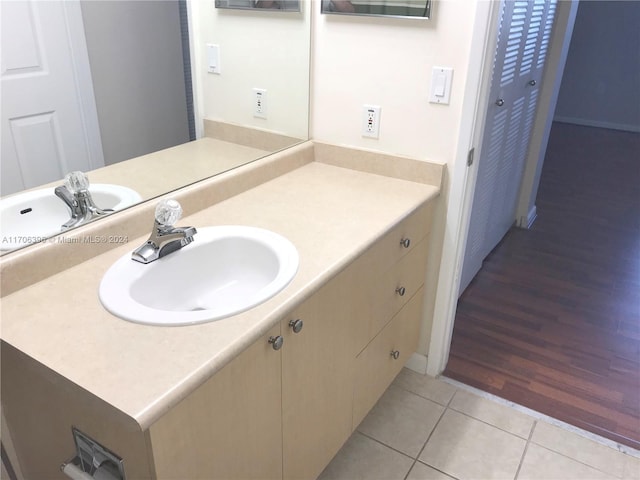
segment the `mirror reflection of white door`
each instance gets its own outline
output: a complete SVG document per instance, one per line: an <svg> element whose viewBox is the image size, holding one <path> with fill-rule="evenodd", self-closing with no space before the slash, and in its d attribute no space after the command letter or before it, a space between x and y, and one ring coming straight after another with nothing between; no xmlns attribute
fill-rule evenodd
<svg viewBox="0 0 640 480"><path fill-rule="evenodd" d="M1 30L1 141L1 194L5 195L61 179L68 171L79 170L85 171L101 167L104 163L89 63L79 2L74 0L2 0L0 4Z"/></svg>

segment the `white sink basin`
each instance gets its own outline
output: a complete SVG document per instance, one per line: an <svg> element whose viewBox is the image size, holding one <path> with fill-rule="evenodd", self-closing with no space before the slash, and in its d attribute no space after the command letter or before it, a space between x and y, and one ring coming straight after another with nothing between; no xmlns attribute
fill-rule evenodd
<svg viewBox="0 0 640 480"><path fill-rule="evenodd" d="M69 209L62 200L54 194L54 187L35 190L11 196L0 200L0 230L1 234L0 251L10 250L43 240L61 232L61 226L69 220L71 214ZM141 196L130 188L118 185L108 184L93 184L88 188L96 205L103 209L120 210L141 201Z"/></svg>
<svg viewBox="0 0 640 480"><path fill-rule="evenodd" d="M296 248L289 240L271 231L247 226L217 226L199 228L193 242L179 250L148 264L143 264L132 260L130 253L124 256L111 266L102 279L99 290L100 300L107 310L123 319L138 323L166 326L197 324L223 319L249 309L273 297L290 283L297 271L299 260Z"/></svg>

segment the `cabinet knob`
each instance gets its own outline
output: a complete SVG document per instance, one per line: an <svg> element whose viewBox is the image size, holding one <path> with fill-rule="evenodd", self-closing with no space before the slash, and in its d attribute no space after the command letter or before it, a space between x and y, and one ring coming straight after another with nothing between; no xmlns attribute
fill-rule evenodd
<svg viewBox="0 0 640 480"><path fill-rule="evenodd" d="M537 80L532 80L528 82L528 85L533 86L535 86L537 82L535 81Z"/></svg>
<svg viewBox="0 0 640 480"><path fill-rule="evenodd" d="M304 325L302 320L301 319L297 319L295 320L291 320L289 321L289 325L292 329L294 333L298 333L302 330L303 326Z"/></svg>
<svg viewBox="0 0 640 480"><path fill-rule="evenodd" d="M402 287L397 287L395 291L399 296L404 296L406 291L405 288L405 287L400 286Z"/></svg>
<svg viewBox="0 0 640 480"><path fill-rule="evenodd" d="M392 358L397 360L399 358L400 354L401 353L397 350L392 350L390 353L390 355Z"/></svg>
<svg viewBox="0 0 640 480"><path fill-rule="evenodd" d="M505 103L503 99L498 99L495 103L497 106L502 107L504 104Z"/></svg>
<svg viewBox="0 0 640 480"><path fill-rule="evenodd" d="M278 350L282 348L284 340L282 336L278 335L279 336L270 336L268 340L268 343L272 345L273 350Z"/></svg>
<svg viewBox="0 0 640 480"><path fill-rule="evenodd" d="M402 238L400 242L401 245L405 248L409 248L410 244L410 239L408 238Z"/></svg>

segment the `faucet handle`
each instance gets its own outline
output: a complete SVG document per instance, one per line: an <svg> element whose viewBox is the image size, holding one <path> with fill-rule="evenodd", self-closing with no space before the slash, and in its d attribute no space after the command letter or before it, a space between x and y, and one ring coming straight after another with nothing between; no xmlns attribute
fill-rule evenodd
<svg viewBox="0 0 640 480"><path fill-rule="evenodd" d="M74 171L67 174L64 179L64 184L67 189L73 194L84 191L88 191L90 183L88 178L86 174L80 171Z"/></svg>
<svg viewBox="0 0 640 480"><path fill-rule="evenodd" d="M181 218L183 212L180 203L174 199L164 199L157 204L155 211L155 220L161 225L171 227Z"/></svg>

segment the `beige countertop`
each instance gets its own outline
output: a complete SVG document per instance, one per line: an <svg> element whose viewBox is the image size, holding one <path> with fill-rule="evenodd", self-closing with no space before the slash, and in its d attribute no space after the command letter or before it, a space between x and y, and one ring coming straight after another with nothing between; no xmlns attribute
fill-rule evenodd
<svg viewBox="0 0 640 480"><path fill-rule="evenodd" d="M292 282L279 294L253 309L229 318L201 325L174 327L145 326L125 321L112 315L103 308L98 297L98 287L104 273L120 256L127 255L147 238L141 237L4 297L2 301L2 339L44 365L130 416L145 430L168 410L249 345L261 337L289 311L299 304L382 235L422 204L438 195L439 187L339 167L315 161L182 219L178 224L200 226L238 224L263 227L284 235L297 247L300 257L299 269Z"/></svg>
<svg viewBox="0 0 640 480"><path fill-rule="evenodd" d="M143 200L147 200L196 182L227 171L270 154L273 152L208 137L197 140L109 165L87 172L90 183L95 184L103 183L120 185L128 187L139 193ZM63 178L57 181L24 190L31 191L46 188L55 188L63 183ZM13 194L2 198L10 198Z"/></svg>
<svg viewBox="0 0 640 480"><path fill-rule="evenodd" d="M95 183L114 183L134 189L146 200L195 182L229 170L269 154L273 152L211 138L204 138L104 167L90 172L90 182ZM163 172L163 175L156 175L149 172Z"/></svg>

